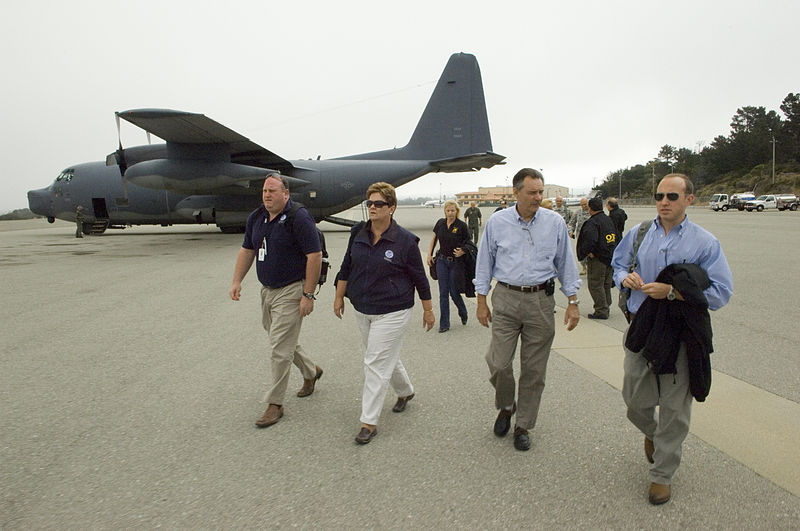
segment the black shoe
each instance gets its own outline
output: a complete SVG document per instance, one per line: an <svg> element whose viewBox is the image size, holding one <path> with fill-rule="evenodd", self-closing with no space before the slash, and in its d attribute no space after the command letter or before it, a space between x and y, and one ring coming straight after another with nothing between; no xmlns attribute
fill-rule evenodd
<svg viewBox="0 0 800 531"><path fill-rule="evenodd" d="M493 430L496 436L503 437L509 432L511 418L516 410L516 404L514 403L511 410L500 409L496 421L495 421Z"/></svg>
<svg viewBox="0 0 800 531"><path fill-rule="evenodd" d="M517 450L522 451L528 451L531 446L531 441L527 430L523 429L519 427L516 427L514 433L514 446Z"/></svg>
<svg viewBox="0 0 800 531"><path fill-rule="evenodd" d="M462 325L466 325L468 320L468 315L465 315L461 317L461 319Z"/></svg>
<svg viewBox="0 0 800 531"><path fill-rule="evenodd" d="M398 397L396 404L393 406L392 411L395 412L403 412L405 409L408 402L414 398L415 394L413 393L405 397Z"/></svg>
<svg viewBox="0 0 800 531"><path fill-rule="evenodd" d="M377 428L374 428L371 432L367 427L362 427L358 434L355 438L355 442L359 444L368 444L371 440L371 439L377 435Z"/></svg>
<svg viewBox="0 0 800 531"><path fill-rule="evenodd" d="M443 333L449 331L449 327L440 327L438 331L439 333Z"/></svg>
<svg viewBox="0 0 800 531"><path fill-rule="evenodd" d="M591 313L586 316L590 319L597 319L602 320L606 320L610 317L607 315L605 316L599 315L596 313Z"/></svg>

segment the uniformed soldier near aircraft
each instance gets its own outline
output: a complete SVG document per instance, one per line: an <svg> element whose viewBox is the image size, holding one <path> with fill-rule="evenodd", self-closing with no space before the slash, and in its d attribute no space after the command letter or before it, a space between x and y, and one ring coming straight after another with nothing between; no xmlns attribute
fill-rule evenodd
<svg viewBox="0 0 800 531"><path fill-rule="evenodd" d="M568 227L573 215L571 211L564 202L563 197L560 196L556 196L555 201L555 206L553 210L561 215Z"/></svg>
<svg viewBox="0 0 800 531"><path fill-rule="evenodd" d="M83 238L83 221L84 223L83 207L79 205L76 209L75 217L76 221L76 231L75 238Z"/></svg>
<svg viewBox="0 0 800 531"><path fill-rule="evenodd" d="M467 223L471 239L477 245L479 237L479 233L482 222L482 215L480 210L474 201L472 201L469 208L466 209L464 213L464 218Z"/></svg>
<svg viewBox="0 0 800 531"><path fill-rule="evenodd" d="M314 293L320 274L322 258L320 241L314 220L304 207L291 214L293 203L290 198L288 181L278 173L268 175L263 184L262 195L263 205L249 215L246 226L244 240L238 254L232 285L229 292L231 299L238 302L241 292L241 284L255 259L258 278L261 283L262 324L270 336L272 384L266 395L269 407L255 425L262 428L277 423L284 413L284 399L292 363L299 368L305 383L296 396L303 397L310 396L323 372L306 354L298 342L303 317L309 315L314 310Z"/></svg>
<svg viewBox="0 0 800 531"><path fill-rule="evenodd" d="M733 284L731 272L718 240L706 230L688 220L686 209L694 201L693 184L684 174L669 174L662 179L654 195L658 214L646 230L635 257L635 269L629 273L629 267L634 263L633 248L640 225L632 228L616 248L612 262L615 285L632 290L626 305L633 318L624 338L624 364L623 397L627 406L627 417L645 436L643 449L650 464L649 502L655 505L666 503L671 498L671 481L681 461L682 444L689 430L692 399L704 402L711 384L710 354L713 350L708 309L715 310L725 305L733 293Z"/></svg>

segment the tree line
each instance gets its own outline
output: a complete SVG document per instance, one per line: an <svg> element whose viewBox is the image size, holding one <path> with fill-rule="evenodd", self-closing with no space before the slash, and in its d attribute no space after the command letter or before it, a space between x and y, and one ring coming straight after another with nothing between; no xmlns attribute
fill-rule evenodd
<svg viewBox="0 0 800 531"><path fill-rule="evenodd" d="M696 196L704 196L719 192L733 193L746 191L769 192L800 192L800 94L789 93L780 104L781 114L773 110L767 111L765 107L747 106L738 108L732 119L728 136L719 135L708 145L699 142L695 149L665 145L661 147L656 157L647 162L609 173L601 184L594 188L607 197L620 195L624 198L649 197L660 178L669 173L678 172L690 176L696 187ZM775 179L773 184L773 148Z"/></svg>

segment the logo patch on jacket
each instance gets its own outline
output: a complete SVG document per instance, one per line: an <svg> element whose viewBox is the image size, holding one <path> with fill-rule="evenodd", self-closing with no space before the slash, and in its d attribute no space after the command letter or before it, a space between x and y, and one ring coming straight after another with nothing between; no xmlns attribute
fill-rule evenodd
<svg viewBox="0 0 800 531"><path fill-rule="evenodd" d="M389 249L385 251L384 255L384 259L391 262L394 255L393 251L390 249Z"/></svg>

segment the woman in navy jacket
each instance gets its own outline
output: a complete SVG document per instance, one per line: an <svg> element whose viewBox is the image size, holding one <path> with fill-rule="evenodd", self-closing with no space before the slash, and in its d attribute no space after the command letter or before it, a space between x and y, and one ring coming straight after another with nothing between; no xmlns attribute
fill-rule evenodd
<svg viewBox="0 0 800 531"><path fill-rule="evenodd" d="M405 331L411 319L415 288L423 304L423 327L429 330L434 326L435 319L432 309L431 293L418 246L419 238L396 223L392 217L397 205L395 190L389 183L379 182L371 185L367 191L367 206L369 210L369 222L356 225L351 231L350 241L337 277L334 310L335 315L341 319L344 312L344 296L348 297L355 310L355 315L365 348L364 370L365 376L362 399L361 430L355 439L358 444L367 444L377 433L376 424L390 383L398 398L393 411L402 412L414 395L414 389L399 355Z"/></svg>

